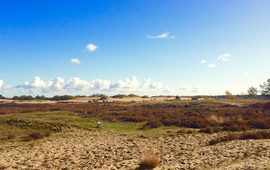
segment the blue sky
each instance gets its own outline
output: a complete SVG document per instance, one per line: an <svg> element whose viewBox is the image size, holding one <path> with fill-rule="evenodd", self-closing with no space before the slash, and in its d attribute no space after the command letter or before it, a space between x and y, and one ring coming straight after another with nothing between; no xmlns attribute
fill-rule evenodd
<svg viewBox="0 0 270 170"><path fill-rule="evenodd" d="M9 97L16 95L41 95L50 96L66 94L74 95L79 94L89 95L95 93L103 93L110 95L121 93L129 94L129 93L153 95L223 95L227 89L234 94L246 93L249 86L258 87L270 77L269 65L270 61L270 0L264 0L255 1L249 0L204 0L184 1L172 0L168 1L158 0L102 1L96 0L78 1L36 1L32 0L18 1L12 1L2 0L0 6L0 94Z"/></svg>

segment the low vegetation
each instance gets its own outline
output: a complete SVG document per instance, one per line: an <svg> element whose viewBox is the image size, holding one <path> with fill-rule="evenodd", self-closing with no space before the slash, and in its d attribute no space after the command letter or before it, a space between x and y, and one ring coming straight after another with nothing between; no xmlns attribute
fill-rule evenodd
<svg viewBox="0 0 270 170"><path fill-rule="evenodd" d="M113 122L149 122L145 125L151 128L156 128L162 126L174 126L190 128L197 128L201 129L201 132L212 133L223 131L239 131L257 129L269 129L270 125L270 103L257 103L243 106L228 104L220 103L218 99L216 102L207 100L209 101L183 102L171 102L151 104L140 104L134 105L131 101L130 105L123 105L115 103L105 103L91 102L82 104L70 103L48 104L17 104L13 103L7 104L1 104L0 109L0 115L13 114L21 114L33 112L46 112L63 111L75 113L79 115L83 118L98 119ZM230 103L229 99L222 102Z"/></svg>
<svg viewBox="0 0 270 170"><path fill-rule="evenodd" d="M209 141L209 145L214 145L221 142L225 142L235 140L239 140L256 139L270 139L270 131L252 131L248 132L233 133L229 133L223 137L220 137L213 140Z"/></svg>

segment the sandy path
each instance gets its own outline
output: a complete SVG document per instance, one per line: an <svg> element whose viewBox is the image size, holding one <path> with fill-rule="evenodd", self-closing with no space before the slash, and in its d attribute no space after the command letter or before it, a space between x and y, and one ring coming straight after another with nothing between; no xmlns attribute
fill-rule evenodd
<svg viewBox="0 0 270 170"><path fill-rule="evenodd" d="M72 128L64 133L69 137L56 138L53 140L44 139L42 143L34 145L33 147L27 146L19 147L12 150L6 150L0 151L0 169L101 169L105 170L124 169L136 169L142 156L149 149L156 151L160 154L160 159L159 164L156 170L165 169L201 169L205 168L222 169L264 169L270 166L270 140L257 140L235 141L222 143L212 146L206 146L206 143L211 139L218 136L218 134L208 135L190 135L161 138L136 138L133 140L132 136L126 135L120 135L103 132L98 132L88 131Z"/></svg>

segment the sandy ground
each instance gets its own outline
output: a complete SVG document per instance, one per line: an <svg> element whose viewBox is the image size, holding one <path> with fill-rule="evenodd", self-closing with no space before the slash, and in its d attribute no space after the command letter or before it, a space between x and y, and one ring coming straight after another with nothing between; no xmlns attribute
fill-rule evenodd
<svg viewBox="0 0 270 170"><path fill-rule="evenodd" d="M154 138L134 138L128 134L114 134L106 132L97 132L78 129L72 127L58 134L53 134L53 136L46 139L42 139L30 146L28 145L21 146L14 149L5 149L0 151L0 169L63 169L89 169L112 170L120 169L125 170L134 170L138 168L139 162L150 150L159 157L159 163L155 170L159 170L196 169L265 169L270 168L270 140L257 140L233 141L219 144L212 146L207 145L208 141L223 134L196 134L189 134L182 136L178 136ZM63 137L56 137L63 134Z"/></svg>

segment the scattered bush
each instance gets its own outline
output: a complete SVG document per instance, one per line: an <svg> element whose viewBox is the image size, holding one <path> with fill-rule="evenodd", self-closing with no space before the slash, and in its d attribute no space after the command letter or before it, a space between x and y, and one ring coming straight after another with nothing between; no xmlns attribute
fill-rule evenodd
<svg viewBox="0 0 270 170"><path fill-rule="evenodd" d="M148 122L146 125L152 128L157 128L163 125L161 121L157 119L152 119L149 121Z"/></svg>
<svg viewBox="0 0 270 170"><path fill-rule="evenodd" d="M158 164L159 159L158 158L156 155L148 154L140 161L139 165L140 167L138 168L147 169L151 169L155 168Z"/></svg>
<svg viewBox="0 0 270 170"><path fill-rule="evenodd" d="M206 127L206 128L204 132L206 133L210 133L210 134L222 131L222 127L216 126L210 126Z"/></svg>
<svg viewBox="0 0 270 170"><path fill-rule="evenodd" d="M51 132L50 131L46 131L44 134L45 137L47 137L51 136Z"/></svg>
<svg viewBox="0 0 270 170"><path fill-rule="evenodd" d="M31 137L33 139L40 139L44 137L44 135L40 132L36 131L38 132L33 132L28 136Z"/></svg>
<svg viewBox="0 0 270 170"><path fill-rule="evenodd" d="M12 133L8 135L7 138L9 140L14 139L18 136L14 133Z"/></svg>

